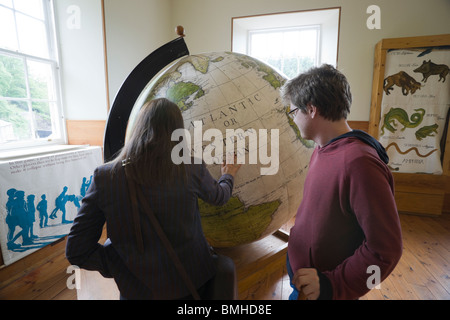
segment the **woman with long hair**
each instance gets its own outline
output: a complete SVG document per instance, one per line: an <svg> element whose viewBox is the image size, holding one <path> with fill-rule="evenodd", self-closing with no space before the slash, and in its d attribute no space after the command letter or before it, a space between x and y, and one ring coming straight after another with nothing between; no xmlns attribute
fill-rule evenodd
<svg viewBox="0 0 450 320"><path fill-rule="evenodd" d="M171 158L172 149L178 142L170 141L174 130L184 128L183 118L177 105L163 98L149 101L141 109L132 132L120 153L114 160L97 168L94 173L91 184L69 234L67 242L66 255L70 263L88 270L96 270L106 277L114 278L123 299L182 299L190 296L190 292L178 272L146 215L141 213L138 218L133 218L129 189L130 178L140 188L190 278L200 294L205 285L215 274L216 270L211 252L202 230L198 205L198 199L216 205L223 205L229 200L233 187L235 175L240 168L239 164L222 164L222 177L217 182L211 175L204 164L174 164ZM98 243L106 222L108 239L103 246Z"/></svg>

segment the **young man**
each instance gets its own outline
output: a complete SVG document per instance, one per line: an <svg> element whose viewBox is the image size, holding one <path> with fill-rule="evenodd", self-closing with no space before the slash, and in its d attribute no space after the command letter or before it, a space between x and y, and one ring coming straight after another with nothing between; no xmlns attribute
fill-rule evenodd
<svg viewBox="0 0 450 320"><path fill-rule="evenodd" d="M387 166L388 159L385 150L377 140L361 131L351 129L346 120L350 109L352 98L349 85L345 76L330 65L324 65L319 68L314 68L287 83L283 89L283 98L290 106L290 114L300 131L303 138L315 141L316 148L311 158L308 173L305 181L303 198L297 213L295 224L290 233L287 265L294 291L290 299L296 299L299 292L303 293L307 299L357 299L368 292L376 280L383 281L392 271L400 259L402 252L402 239L400 223L394 197L394 184L392 175Z"/></svg>

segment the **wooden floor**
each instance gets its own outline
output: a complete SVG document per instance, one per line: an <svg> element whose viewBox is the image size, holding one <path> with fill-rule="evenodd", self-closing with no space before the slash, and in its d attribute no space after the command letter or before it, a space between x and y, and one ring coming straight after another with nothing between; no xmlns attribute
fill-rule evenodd
<svg viewBox="0 0 450 320"><path fill-rule="evenodd" d="M402 258L393 272L381 285L381 290L374 289L360 299L372 300L450 300L450 215L446 214L439 217L426 217L400 214L404 243L404 250ZM77 300L76 290L68 290L66 283L69 276L66 271L69 264L61 252L55 252L38 268L28 272L26 270L20 275L15 275L13 280L0 277L0 300L20 299L25 300ZM239 298L243 300L287 300L291 291L285 266L261 280L244 292L241 292ZM58 250L64 252L64 244L59 244ZM284 228L289 229L289 223Z"/></svg>
<svg viewBox="0 0 450 320"><path fill-rule="evenodd" d="M404 249L402 257L397 266L391 274L381 285L381 290L374 289L359 299L362 300L450 300L450 215L446 214L439 217L429 217L401 214L400 216L402 228ZM243 299L268 300L288 299L291 292L288 275L285 268L278 273L263 280L239 298Z"/></svg>
<svg viewBox="0 0 450 320"><path fill-rule="evenodd" d="M372 290L362 299L377 300L450 300L450 215L444 215L438 218L421 217L408 215L401 215L401 219L404 247L403 255L399 263L392 273L381 285L381 290Z"/></svg>

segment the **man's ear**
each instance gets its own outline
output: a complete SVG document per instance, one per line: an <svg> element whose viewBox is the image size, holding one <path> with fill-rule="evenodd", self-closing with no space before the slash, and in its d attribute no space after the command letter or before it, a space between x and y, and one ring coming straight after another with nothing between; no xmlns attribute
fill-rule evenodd
<svg viewBox="0 0 450 320"><path fill-rule="evenodd" d="M307 106L307 110L310 115L312 119L315 118L318 114L318 112L317 107L311 104L308 104Z"/></svg>

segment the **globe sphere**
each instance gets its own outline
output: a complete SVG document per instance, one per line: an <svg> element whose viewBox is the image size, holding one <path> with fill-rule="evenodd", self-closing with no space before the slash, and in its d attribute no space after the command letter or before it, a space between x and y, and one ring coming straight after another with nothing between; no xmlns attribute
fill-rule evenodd
<svg viewBox="0 0 450 320"><path fill-rule="evenodd" d="M295 215L302 198L304 181L309 161L313 148L313 143L302 138L298 129L288 114L290 108L283 104L280 94L280 89L287 79L271 67L249 56L230 52L214 52L182 57L164 68L148 83L136 102L131 113L127 133L132 127L141 107L148 101L156 98L165 97L178 105L184 118L186 132L191 139L191 151L194 157L200 157L207 165L210 172L217 180L220 176L221 163L229 150L234 151L243 165L235 178L235 184L232 197L223 207L212 206L199 199L199 207L203 230L207 239L213 247L232 247L256 241L272 234Z"/></svg>

